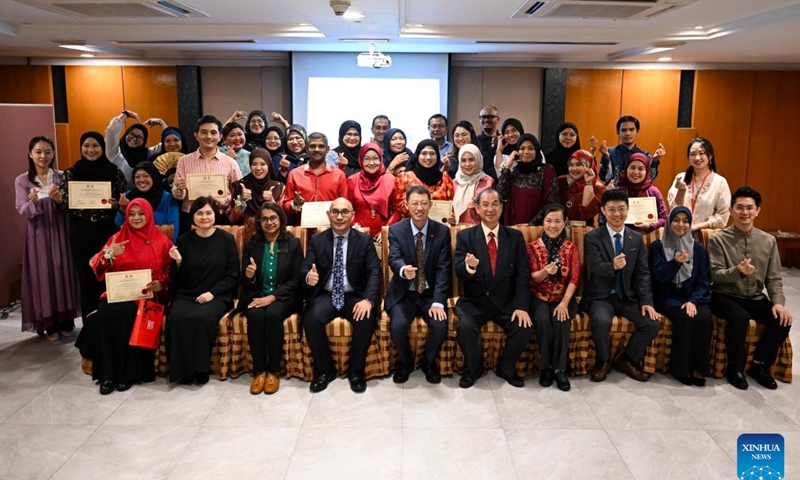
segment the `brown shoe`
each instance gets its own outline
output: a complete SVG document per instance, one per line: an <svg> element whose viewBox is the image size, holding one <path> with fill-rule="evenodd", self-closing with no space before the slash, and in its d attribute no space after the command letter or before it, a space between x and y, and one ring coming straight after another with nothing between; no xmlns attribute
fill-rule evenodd
<svg viewBox="0 0 800 480"><path fill-rule="evenodd" d="M649 380L650 375L644 372L631 362L627 361L619 360L614 363L614 369L621 372L626 374L633 379L641 382L645 382Z"/></svg>
<svg viewBox="0 0 800 480"><path fill-rule="evenodd" d="M255 395L260 394L264 391L265 384L266 380L266 375L262 373L254 378L251 384L250 389L250 393Z"/></svg>
<svg viewBox="0 0 800 480"><path fill-rule="evenodd" d="M597 382L601 382L606 380L608 373L610 369L610 362L606 361L607 362L597 363L590 376L591 380Z"/></svg>
<svg viewBox="0 0 800 480"><path fill-rule="evenodd" d="M271 373L268 373L263 388L264 393L269 395L273 394L278 391L280 383L279 377Z"/></svg>

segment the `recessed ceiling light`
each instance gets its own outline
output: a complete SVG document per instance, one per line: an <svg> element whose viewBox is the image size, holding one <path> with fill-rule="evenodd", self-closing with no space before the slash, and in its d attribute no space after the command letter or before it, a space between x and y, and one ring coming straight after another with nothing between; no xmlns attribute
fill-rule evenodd
<svg viewBox="0 0 800 480"><path fill-rule="evenodd" d="M348 20L360 20L366 17L364 16L366 15L359 13L355 12L351 10L348 10L345 14L344 12L343 18L347 19Z"/></svg>
<svg viewBox="0 0 800 480"><path fill-rule="evenodd" d="M664 56L665 57L660 57L659 56L658 61L665 62L672 61L672 57Z"/></svg>
<svg viewBox="0 0 800 480"><path fill-rule="evenodd" d="M701 25L697 25L699 26L695 26L694 29L699 30L703 29L704 27Z"/></svg>
<svg viewBox="0 0 800 480"><path fill-rule="evenodd" d="M426 26L423 24L412 24L413 27L422 28Z"/></svg>
<svg viewBox="0 0 800 480"><path fill-rule="evenodd" d="M95 56L95 55L88 53L84 53L80 55L80 56L84 58L94 58Z"/></svg>

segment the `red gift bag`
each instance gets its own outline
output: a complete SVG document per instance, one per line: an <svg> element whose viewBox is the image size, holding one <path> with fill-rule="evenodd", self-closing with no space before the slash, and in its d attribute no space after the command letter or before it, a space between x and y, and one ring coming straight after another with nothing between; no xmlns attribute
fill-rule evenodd
<svg viewBox="0 0 800 480"><path fill-rule="evenodd" d="M137 300L138 310L137 314L130 338L129 345L154 350L158 348L161 333L161 329L165 305L145 299Z"/></svg>

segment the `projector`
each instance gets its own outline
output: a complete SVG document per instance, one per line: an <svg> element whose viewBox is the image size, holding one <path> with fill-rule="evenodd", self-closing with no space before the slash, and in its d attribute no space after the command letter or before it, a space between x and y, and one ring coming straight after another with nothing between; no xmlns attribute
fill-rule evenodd
<svg viewBox="0 0 800 480"><path fill-rule="evenodd" d="M372 52L370 53L360 53L357 57L357 66L360 67L385 68L391 67L391 57L378 52Z"/></svg>

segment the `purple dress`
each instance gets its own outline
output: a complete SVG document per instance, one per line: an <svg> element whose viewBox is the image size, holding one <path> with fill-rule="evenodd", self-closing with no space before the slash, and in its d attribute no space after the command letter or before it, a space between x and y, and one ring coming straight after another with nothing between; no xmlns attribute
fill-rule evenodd
<svg viewBox="0 0 800 480"><path fill-rule="evenodd" d="M15 201L17 211L27 219L23 256L22 289L22 331L42 333L53 333L59 330L71 330L78 310L79 296L77 281L71 259L67 216L57 212L50 198L41 198L35 203L28 199L28 195L32 188L49 189L49 186L43 186L38 179L33 184L25 173L15 178ZM51 169L48 173L48 183L60 184L59 174Z"/></svg>

